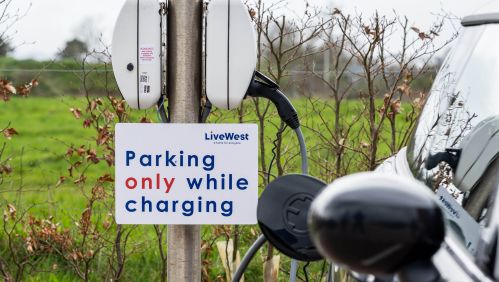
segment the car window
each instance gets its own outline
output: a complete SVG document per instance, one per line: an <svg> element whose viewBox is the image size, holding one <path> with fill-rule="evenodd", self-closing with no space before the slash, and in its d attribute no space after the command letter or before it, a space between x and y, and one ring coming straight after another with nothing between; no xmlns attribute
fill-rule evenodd
<svg viewBox="0 0 499 282"><path fill-rule="evenodd" d="M462 32L442 66L435 80L409 145L407 154L409 163L415 176L429 185L433 186L433 175L424 169L424 162L431 152L440 151L445 144L443 140L447 138L444 131L452 122L452 111L456 111L456 104L460 91L458 86L463 87L459 82L464 73L484 30L484 26L476 26L472 27L464 28Z"/></svg>
<svg viewBox="0 0 499 282"><path fill-rule="evenodd" d="M424 182L436 191L443 186L459 203L469 195L462 193L452 185L452 170L448 164L442 163L429 171L425 167L426 162L431 155L443 152L447 149L458 149L463 139L480 122L490 117L499 115L499 36L499 24L490 24L463 28L462 33L441 68L430 93L407 150L407 158L414 176Z"/></svg>

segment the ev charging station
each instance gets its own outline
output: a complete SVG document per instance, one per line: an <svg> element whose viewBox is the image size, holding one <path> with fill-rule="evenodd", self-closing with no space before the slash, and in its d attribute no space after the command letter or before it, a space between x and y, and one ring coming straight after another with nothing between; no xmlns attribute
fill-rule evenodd
<svg viewBox="0 0 499 282"><path fill-rule="evenodd" d="M172 0L161 3L156 0L126 0L116 23L112 45L112 60L114 73L121 93L132 109L157 108L164 124L118 124L116 128L116 188L116 219L118 224L169 224L168 235L168 274L172 281L200 281L200 230L198 224L259 224L263 234L248 251L233 279L237 282L256 252L267 240L283 253L292 258L290 281L295 281L298 267L297 260L312 261L321 259L310 238L307 229L307 214L312 200L326 184L308 176L308 166L305 142L296 110L276 84L256 70L257 51L255 31L247 8L241 0ZM302 161L302 174L289 175L272 183L266 188L273 192L263 194L258 202L258 129L252 124L191 124L205 121L212 105L225 110L237 108L247 96L266 98L274 103L281 119L296 133L299 142ZM200 110L201 90L203 84L209 105ZM168 110L163 104L168 99ZM165 124L171 121L179 124Z"/></svg>
<svg viewBox="0 0 499 282"><path fill-rule="evenodd" d="M217 107L224 109L232 109L237 108L245 97L256 68L257 54L256 37L247 8L243 5L241 1L214 1L209 3L207 12L206 31L206 93L210 102Z"/></svg>
<svg viewBox="0 0 499 282"><path fill-rule="evenodd" d="M143 125L121 124L116 127L116 219L119 224L256 224L256 209L258 193L258 134L255 125L243 124L220 125L204 124L175 126L166 124ZM113 68L118 85L125 100L133 109L145 109L157 106L162 97L163 85L167 84L162 73L163 47L169 43L163 41L163 26L167 21L167 13L162 13L162 5L156 0L126 0L117 20L113 37ZM240 0L213 0L207 3L206 16L205 74L207 98L217 107L233 110L241 104L253 79L256 65L256 39L247 8ZM229 215L214 214L184 215L186 206L201 204L203 197L212 205L211 212L217 210L217 200L230 203L222 198L237 194L240 204L234 203L234 211ZM208 170L204 167L199 171L202 156L212 156L214 166ZM186 204L184 208L171 206L167 200ZM169 191L161 194L151 190L160 190L164 183ZM237 157L242 159L238 166L232 166L230 159L236 161ZM200 185L211 191L199 193ZM183 194L182 199L175 199L175 195ZM167 40L176 40L166 34ZM180 189L170 189L181 184ZM163 199L166 193L169 199ZM238 180L245 184L240 186ZM182 158L185 152L186 160Z"/></svg>
<svg viewBox="0 0 499 282"><path fill-rule="evenodd" d="M112 42L113 49L112 54L113 70L120 90L124 98L133 109L145 109L154 107L161 98L163 81L161 56L166 42L162 42L162 25L166 23L166 19L162 19L161 7L157 0L126 0L116 22ZM211 0L206 11L206 44L205 49L206 77L206 94L212 104L223 109L233 109L239 107L246 94L255 72L257 56L256 36L248 11L244 4L238 0Z"/></svg>
<svg viewBox="0 0 499 282"><path fill-rule="evenodd" d="M157 0L127 0L121 10L116 23L112 41L112 57L113 69L117 83L123 96L129 105L135 109L146 109L155 106L161 95L162 81L161 82L162 73L160 56L162 52L161 39L161 20L160 5Z"/></svg>

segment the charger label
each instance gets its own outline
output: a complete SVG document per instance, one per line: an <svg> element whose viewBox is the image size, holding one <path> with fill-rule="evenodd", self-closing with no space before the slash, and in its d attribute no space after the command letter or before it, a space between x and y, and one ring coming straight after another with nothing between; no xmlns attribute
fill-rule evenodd
<svg viewBox="0 0 499 282"><path fill-rule="evenodd" d="M257 224L256 213L258 194L258 127L253 124L117 124L115 156L116 163L115 182L115 196L116 221L119 224Z"/></svg>
<svg viewBox="0 0 499 282"><path fill-rule="evenodd" d="M153 45L141 45L139 49L139 63L142 64L153 64L155 59L155 49Z"/></svg>

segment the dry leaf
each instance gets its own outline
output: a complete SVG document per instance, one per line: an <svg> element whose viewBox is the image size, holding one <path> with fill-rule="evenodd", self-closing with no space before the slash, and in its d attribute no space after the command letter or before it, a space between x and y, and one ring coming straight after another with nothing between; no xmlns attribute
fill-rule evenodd
<svg viewBox="0 0 499 282"><path fill-rule="evenodd" d="M67 177L61 176L60 175L58 182L56 183L56 187L58 187L65 182L66 178Z"/></svg>
<svg viewBox="0 0 499 282"><path fill-rule="evenodd" d="M8 165L1 165L0 168L0 174L5 174L3 173L7 174L7 175L12 173L13 169Z"/></svg>
<svg viewBox="0 0 499 282"><path fill-rule="evenodd" d="M92 122L92 120L90 119L86 119L83 123L83 127L85 128L89 128L91 126Z"/></svg>
<svg viewBox="0 0 499 282"><path fill-rule="evenodd" d="M86 176L82 175L78 178L78 179L74 181L74 184L81 184L85 183L86 179Z"/></svg>
<svg viewBox="0 0 499 282"><path fill-rule="evenodd" d="M4 137L10 140L11 139L13 135L18 135L18 132L13 128L8 128L4 130L3 129L3 133Z"/></svg>
<svg viewBox="0 0 499 282"><path fill-rule="evenodd" d="M80 119L81 117L81 109L74 108L70 108L70 110L73 114L76 117L74 118Z"/></svg>
<svg viewBox="0 0 499 282"><path fill-rule="evenodd" d="M66 157L71 157L73 154L74 153L74 149L71 147L69 148L68 149L66 155Z"/></svg>
<svg viewBox="0 0 499 282"><path fill-rule="evenodd" d="M4 88L9 92L12 94L16 94L17 92L15 87L10 83L9 83L5 85L4 84Z"/></svg>
<svg viewBox="0 0 499 282"><path fill-rule="evenodd" d="M395 100L397 101L393 101L390 106L392 112L397 114L401 112L401 101L399 100Z"/></svg>
<svg viewBox="0 0 499 282"><path fill-rule="evenodd" d="M250 17L253 19L255 19L257 12L256 13L255 9L251 8L249 11Z"/></svg>
<svg viewBox="0 0 499 282"><path fill-rule="evenodd" d="M416 27L411 27L411 29L415 32L419 34L420 33L420 29Z"/></svg>
<svg viewBox="0 0 499 282"><path fill-rule="evenodd" d="M97 180L102 183L107 182L112 182L110 183L114 182L114 180L110 174L106 174L102 176Z"/></svg>
<svg viewBox="0 0 499 282"><path fill-rule="evenodd" d="M86 151L83 145L79 147L76 151L78 155L78 156L82 156L84 155Z"/></svg>
<svg viewBox="0 0 499 282"><path fill-rule="evenodd" d="M11 219L13 220L15 219L17 210L16 209L12 204L7 204L8 212Z"/></svg>
<svg viewBox="0 0 499 282"><path fill-rule="evenodd" d="M140 123L152 123L152 120L146 117L143 117L140 119Z"/></svg>

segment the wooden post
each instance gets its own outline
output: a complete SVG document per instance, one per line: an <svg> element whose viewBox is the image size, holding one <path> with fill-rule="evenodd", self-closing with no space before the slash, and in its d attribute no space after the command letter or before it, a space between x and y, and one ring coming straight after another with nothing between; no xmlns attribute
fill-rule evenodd
<svg viewBox="0 0 499 282"><path fill-rule="evenodd" d="M170 0L168 7L168 88L170 116L173 123L195 123L199 122L200 103L202 82L202 12L203 8L202 0ZM181 281L201 281L201 245L200 226L169 226L167 231L168 249L168 256L167 269L168 281L174 282Z"/></svg>

